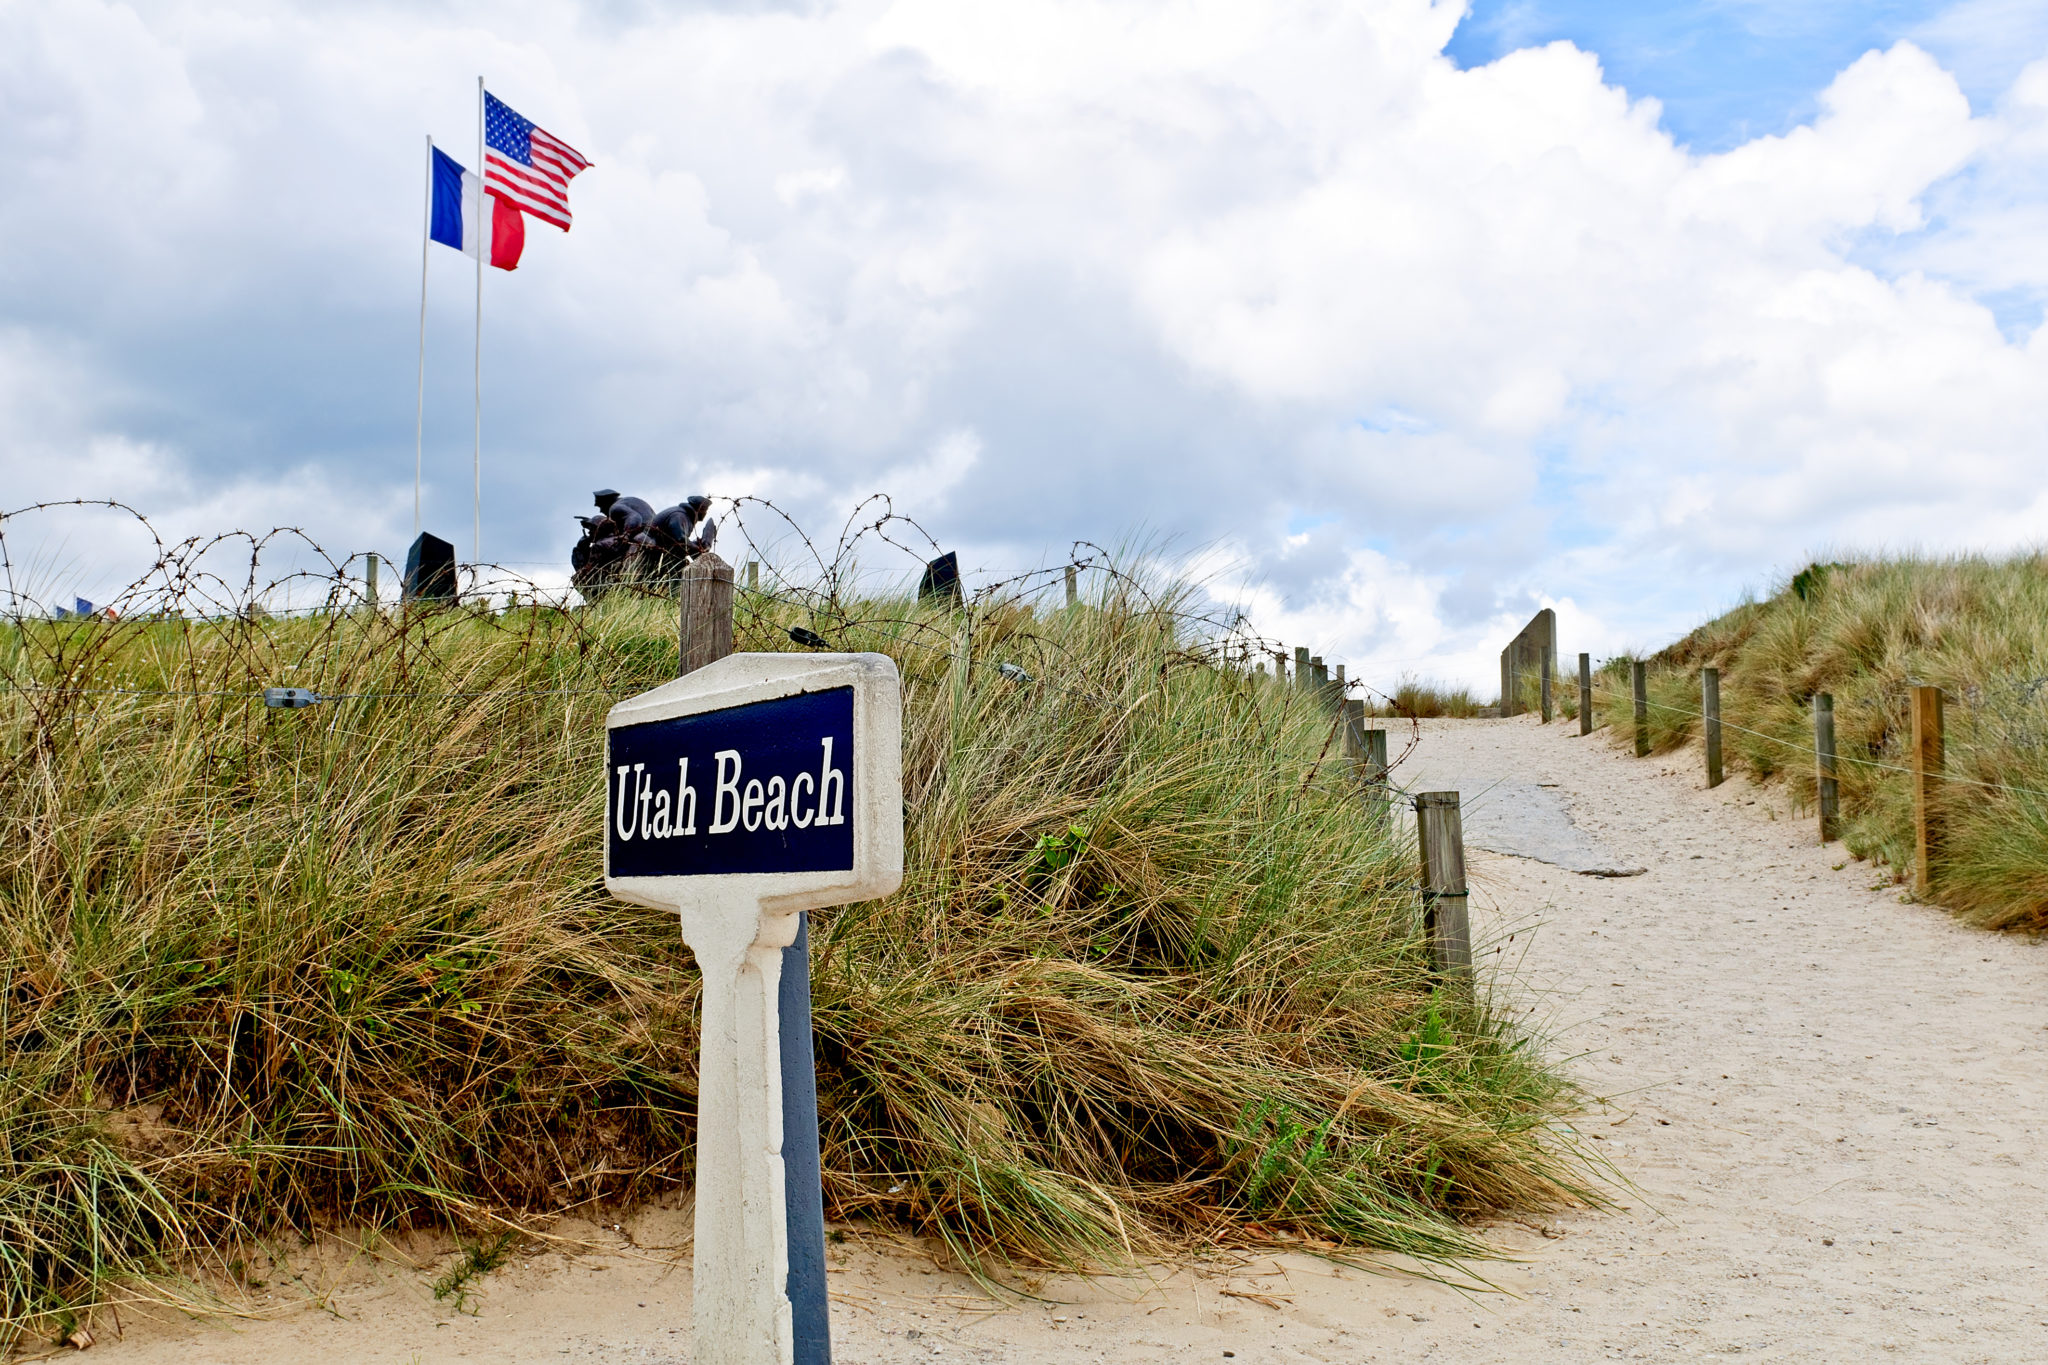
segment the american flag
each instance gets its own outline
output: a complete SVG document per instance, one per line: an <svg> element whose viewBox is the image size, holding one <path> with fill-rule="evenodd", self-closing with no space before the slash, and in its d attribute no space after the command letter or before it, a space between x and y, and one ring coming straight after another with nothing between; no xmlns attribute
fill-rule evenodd
<svg viewBox="0 0 2048 1365"><path fill-rule="evenodd" d="M500 194L522 210L567 231L572 218L567 199L568 180L591 164L577 151L529 121L495 97L485 93L485 190Z"/></svg>

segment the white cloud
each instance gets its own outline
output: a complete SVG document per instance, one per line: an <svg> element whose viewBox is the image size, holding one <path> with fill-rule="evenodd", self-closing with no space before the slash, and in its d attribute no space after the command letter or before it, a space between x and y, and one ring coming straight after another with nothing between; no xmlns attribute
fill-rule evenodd
<svg viewBox="0 0 2048 1365"><path fill-rule="evenodd" d="M1673 197L1685 216L1728 223L1753 243L1801 252L1827 248L1826 231L1873 225L1907 232L1923 225L1920 197L1931 184L1962 166L1985 136L1953 78L1919 48L1904 42L1885 52L1868 52L1840 75L1820 97L1821 117L1782 136L1765 136L1699 163Z"/></svg>
<svg viewBox="0 0 2048 1365"><path fill-rule="evenodd" d="M1704 157L1671 143L1655 104L1606 84L1597 56L1559 42L1463 72L1442 56L1459 4L861 0L795 8L598 11L554 0L430 10L59 0L0 10L0 107L15 132L0 150L0 401L9 487L140 495L173 519L303 517L334 543L397 550L409 529L420 130L460 150L473 138L473 75L593 157L568 238L535 227L521 271L485 281L487 552L500 559L559 560L569 515L602 483L665 500L693 491L770 496L827 538L858 491L892 491L971 565L1032 563L1076 540L1152 535L1228 550L1263 624L1376 674L1439 673L1489 687L1500 636L1545 602L1559 605L1567 650L1653 643L1819 546L2015 544L2039 534L2038 434L2048 427L2048 58L2040 54L1974 116L1953 76L1912 42L1864 55L1835 78L1810 125ZM438 248L430 300L428 522L466 542L470 277ZM1957 53L1996 6L1977 0L1927 42Z"/></svg>
<svg viewBox="0 0 2048 1365"><path fill-rule="evenodd" d="M900 510L912 516L929 517L944 510L949 496L966 478L978 461L982 452L982 441L972 429L958 429L944 434L932 446L926 457L916 463L890 468L877 481L883 487L900 491L896 499Z"/></svg>

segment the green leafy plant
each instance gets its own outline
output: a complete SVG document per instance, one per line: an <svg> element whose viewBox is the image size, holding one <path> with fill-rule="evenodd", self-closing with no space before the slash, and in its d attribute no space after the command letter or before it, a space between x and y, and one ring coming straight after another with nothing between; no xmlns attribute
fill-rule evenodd
<svg viewBox="0 0 2048 1365"><path fill-rule="evenodd" d="M452 1301L456 1311L475 1314L474 1296L479 1280L499 1268L510 1253L516 1241L516 1233L506 1232L486 1241L462 1245L452 1263L432 1284L433 1294L437 1301Z"/></svg>

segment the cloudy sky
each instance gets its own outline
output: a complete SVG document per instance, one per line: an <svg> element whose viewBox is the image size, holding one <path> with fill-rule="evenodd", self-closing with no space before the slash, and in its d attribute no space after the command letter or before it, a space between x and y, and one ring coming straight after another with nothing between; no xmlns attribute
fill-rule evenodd
<svg viewBox="0 0 2048 1365"><path fill-rule="evenodd" d="M411 530L424 133L473 160L475 79L597 163L573 184L574 232L532 225L524 263L484 280L485 558L559 567L591 489L768 496L828 540L859 496L885 491L979 572L1064 559L1076 539L1170 545L1262 625L1378 680L1407 672L1489 684L1500 643L1540 604L1559 608L1565 652L1654 644L1821 552L2026 546L2047 540L2048 0L1698 0L1660 5L1560 0L1100 3L1036 0L215 3L0 0L0 503L121 495L172 533L299 524L331 549L401 555ZM428 286L426 524L468 550L472 273L437 245ZM68 589L106 581L133 543L48 517L7 523L10 547Z"/></svg>

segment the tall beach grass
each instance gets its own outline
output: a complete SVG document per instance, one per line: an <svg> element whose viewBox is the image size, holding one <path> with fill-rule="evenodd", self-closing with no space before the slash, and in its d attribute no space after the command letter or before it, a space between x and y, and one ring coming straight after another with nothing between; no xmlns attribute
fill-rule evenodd
<svg viewBox="0 0 2048 1365"><path fill-rule="evenodd" d="M597 605L499 610L166 613L0 626L0 1320L13 1327L91 1306L121 1278L162 1272L249 1235L331 1223L541 1226L565 1210L649 1196L690 1176L697 979L672 921L607 898L601 881L601 728L609 705L674 675L674 604L622 593ZM1447 1260L1482 1253L1471 1218L1590 1197L1564 1113L1574 1097L1502 1011L1436 987L1419 929L1409 835L1367 818L1322 704L1231 664L1178 585L1115 577L1093 602L1057 610L1010 598L957 613L904 599L741 595L739 647L793 650L789 626L897 658L905 683L906 880L896 896L815 916L813 973L828 1207L942 1237L965 1263L1091 1265L1224 1242L1284 1237ZM267 709L255 693L284 684L331 698L305 710Z"/></svg>
<svg viewBox="0 0 2048 1365"><path fill-rule="evenodd" d="M1403 675L1396 684L1392 693L1378 699L1373 709L1376 714L1384 717L1414 719L1449 718L1469 719L1481 715L1483 705L1467 688Z"/></svg>
<svg viewBox="0 0 2048 1365"><path fill-rule="evenodd" d="M1667 751L1697 736L1700 668L1720 668L1726 758L1758 779L1781 777L1798 801L1811 805L1816 787L1810 698L1825 691L1834 698L1844 843L1857 856L1877 860L1902 880L1913 871L1914 847L1910 761L1909 687L1939 685L1946 699L1947 777L1940 801L1947 842L1935 869L1933 898L1987 928L2048 930L2048 559L2022 554L2014 557L1890 558L1812 566L1765 599L1745 602L1647 659L1652 750ZM1623 743L1633 740L1628 660L1614 660L1598 682L1601 713Z"/></svg>

